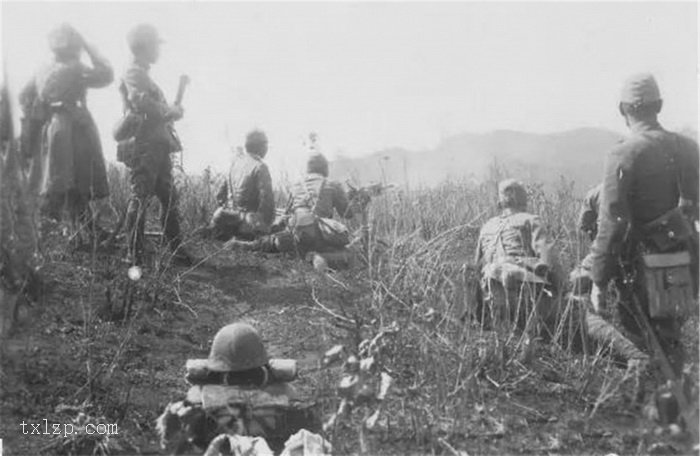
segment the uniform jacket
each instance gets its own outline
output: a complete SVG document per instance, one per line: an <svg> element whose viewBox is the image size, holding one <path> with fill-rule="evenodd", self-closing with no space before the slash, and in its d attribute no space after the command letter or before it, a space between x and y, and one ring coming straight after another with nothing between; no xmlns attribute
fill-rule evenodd
<svg viewBox="0 0 700 456"><path fill-rule="evenodd" d="M538 216L529 213L506 210L501 214L488 220L481 229L478 241L476 255L476 262L481 267L504 257L539 257L547 242L547 234Z"/></svg>
<svg viewBox="0 0 700 456"><path fill-rule="evenodd" d="M340 183L328 179L321 174L309 173L302 182L298 182L293 188L291 205L292 211L303 208L311 210L315 208L315 215L319 217L328 218L332 218L334 209L341 216L345 218L352 218L353 215L349 203L346 192Z"/></svg>
<svg viewBox="0 0 700 456"><path fill-rule="evenodd" d="M635 233L638 228L676 207L680 198L698 205L698 145L691 139L666 131L655 121L633 125L630 136L610 151L606 160L601 198L598 233L592 248L592 273L594 282L600 286L604 285L617 274L619 259L631 251L635 237L627 234Z"/></svg>
<svg viewBox="0 0 700 456"><path fill-rule="evenodd" d="M172 126L171 109L162 91L149 75L150 65L139 61L135 59L124 73L120 87L120 91L133 111L144 115L144 121L140 133L137 137L137 141L153 143L166 144L170 147L170 151L176 151L179 147L171 131Z"/></svg>
<svg viewBox="0 0 700 456"><path fill-rule="evenodd" d="M220 188L216 198L219 204L235 210L236 209L246 212L250 212L259 214L261 221L268 226L273 222L275 214L275 201L269 169L262 159L252 154L245 153L235 159L230 169L227 179Z"/></svg>
<svg viewBox="0 0 700 456"><path fill-rule="evenodd" d="M86 93L88 88L101 88L112 82L114 73L108 62L97 56L92 56L92 67L86 66L77 59L68 61L55 61L43 67L25 87L20 95L20 103L23 108L25 117L42 124L39 141L29 141L38 145L40 150L30 151L34 155L30 180L32 189L42 194L61 193L76 191L85 197L100 198L108 195L108 186L102 149L96 125L86 106Z"/></svg>

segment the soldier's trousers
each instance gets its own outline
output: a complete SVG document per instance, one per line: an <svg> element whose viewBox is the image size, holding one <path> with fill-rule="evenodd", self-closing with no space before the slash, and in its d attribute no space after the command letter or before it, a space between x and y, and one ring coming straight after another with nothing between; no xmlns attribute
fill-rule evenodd
<svg viewBox="0 0 700 456"><path fill-rule="evenodd" d="M175 250L181 243L181 233L179 221L178 198L172 174L172 163L167 145L156 144L150 147L149 151L135 158L130 174L131 196L127 210L126 227L129 243L129 253L136 257L142 254L147 210L150 200L154 195L159 201L161 206L160 220L165 240L171 249Z"/></svg>

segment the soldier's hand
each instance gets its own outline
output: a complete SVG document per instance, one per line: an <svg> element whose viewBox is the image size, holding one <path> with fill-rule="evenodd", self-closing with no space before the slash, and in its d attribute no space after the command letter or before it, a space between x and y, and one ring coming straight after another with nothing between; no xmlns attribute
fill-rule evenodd
<svg viewBox="0 0 700 456"><path fill-rule="evenodd" d="M590 298L593 310L596 314L601 314L605 310L606 306L606 290L600 287L594 283L592 287L591 292Z"/></svg>
<svg viewBox="0 0 700 456"><path fill-rule="evenodd" d="M183 117L184 113L184 109L182 106L178 105L174 105L172 106L171 106L168 112L167 117L172 120L179 120Z"/></svg>

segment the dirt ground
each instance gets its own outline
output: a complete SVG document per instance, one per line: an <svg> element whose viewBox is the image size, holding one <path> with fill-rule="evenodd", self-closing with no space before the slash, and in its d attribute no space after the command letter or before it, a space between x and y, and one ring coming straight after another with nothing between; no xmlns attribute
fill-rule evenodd
<svg viewBox="0 0 700 456"><path fill-rule="evenodd" d="M213 336L220 327L235 320L247 320L260 330L271 356L298 359L300 368L299 389L317 403L325 418L336 409L332 373L318 369L323 352L350 337L312 300L312 290L324 282L308 263L289 258L247 254L214 253L218 247L202 243L195 251L207 261L195 268L171 267L159 278L147 267L141 280L133 283L126 278L126 269L114 255L74 254L54 257L43 270L46 278L43 302L22 309L20 321L2 348L0 432L6 455L56 454L90 448L86 437L67 439L51 435L32 435L28 424L23 432L22 423L49 423L71 424L82 411L92 423L118 423L118 434L99 441L112 454L161 454L154 422L168 402L180 399L187 389L183 370L186 359L206 357ZM405 410L412 400L399 381L389 414L371 440L370 454L455 454L459 450L472 454L686 454L689 447L668 437L653 435L650 425L622 404L611 401L600 408L593 420L585 420L592 401L575 382L560 377L541 360L535 369L520 372L521 376L487 390L474 405L469 422L454 423L448 418L432 417L432 428L416 433ZM355 427L341 424L330 438L339 453L358 453ZM131 310L122 304L134 295Z"/></svg>

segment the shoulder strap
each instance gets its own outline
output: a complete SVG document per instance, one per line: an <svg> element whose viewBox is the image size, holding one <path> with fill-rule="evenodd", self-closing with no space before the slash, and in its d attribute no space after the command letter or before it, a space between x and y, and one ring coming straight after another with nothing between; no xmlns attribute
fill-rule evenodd
<svg viewBox="0 0 700 456"><path fill-rule="evenodd" d="M308 202L313 202L311 210L315 215L317 205L320 199L321 193L323 191L326 181L325 177L322 181L318 191L318 194L315 199L314 199L309 190L307 186L307 181L302 182L302 187L306 194Z"/></svg>

